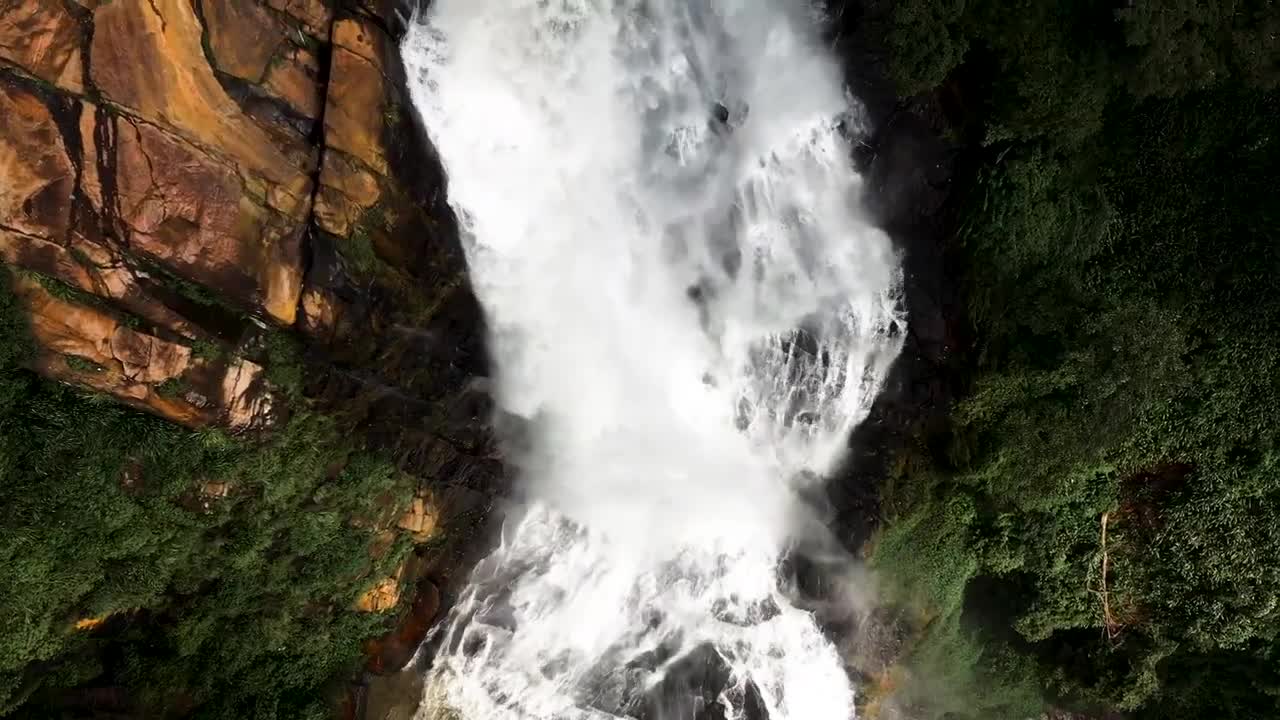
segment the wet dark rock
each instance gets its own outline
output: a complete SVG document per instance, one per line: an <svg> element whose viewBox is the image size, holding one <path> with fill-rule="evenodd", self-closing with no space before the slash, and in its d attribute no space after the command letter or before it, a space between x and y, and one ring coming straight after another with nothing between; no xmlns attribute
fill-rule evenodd
<svg viewBox="0 0 1280 720"><path fill-rule="evenodd" d="M769 720L758 691L752 683L747 682L745 692L734 689L729 666L713 646L704 643L691 651L671 666L662 680L647 693L634 715L639 720L726 720L725 710L716 700L725 691L732 698L744 703L744 720Z"/></svg>
<svg viewBox="0 0 1280 720"><path fill-rule="evenodd" d="M958 276L952 251L957 215L952 180L958 172L956 150L940 137L941 100L928 97L900 100L887 72L888 62L875 30L889 8L866 0L838 0L827 4L833 23L829 31L832 45L840 55L850 87L863 105L871 132L855 142L853 160L868 181L864 205L876 223L891 236L904 264L903 302L908 315L905 332L895 327L893 335L902 334L903 348L868 416L850 438L851 455L844 470L829 481L827 491L838 516L833 526L843 546L858 552L879 522L878 487L888 473L891 459L914 431L941 426L960 382L952 357L963 340L959 290L951 279Z"/></svg>
<svg viewBox="0 0 1280 720"><path fill-rule="evenodd" d="M721 598L714 602L712 608L712 616L719 621L743 627L747 627L766 622L778 616L782 612L771 597L754 601L742 607L737 597L727 599Z"/></svg>
<svg viewBox="0 0 1280 720"><path fill-rule="evenodd" d="M405 668L423 641L439 614L441 603L439 588L429 580L422 580L413 593L414 600L408 612L400 619L395 630L385 636L368 642L365 647L367 669L372 673L381 675L397 673Z"/></svg>

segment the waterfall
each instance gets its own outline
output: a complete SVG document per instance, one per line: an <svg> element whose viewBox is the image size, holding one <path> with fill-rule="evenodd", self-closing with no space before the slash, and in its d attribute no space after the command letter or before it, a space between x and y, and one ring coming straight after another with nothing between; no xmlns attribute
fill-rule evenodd
<svg viewBox="0 0 1280 720"><path fill-rule="evenodd" d="M862 179L852 168L850 142L862 132L860 107L845 91L840 66L820 40L820 20L806 2L782 0L437 0L409 31L402 47L414 103L444 162L474 287L488 317L499 408L524 420L527 436L511 452L528 505L509 519L498 548L474 570L469 585L442 626L419 717L473 720L600 718L846 720L854 715L854 692L836 647L779 583L779 566L788 548L816 525L799 498L839 463L851 430L865 415L901 343L900 269L890 241L861 212Z"/></svg>

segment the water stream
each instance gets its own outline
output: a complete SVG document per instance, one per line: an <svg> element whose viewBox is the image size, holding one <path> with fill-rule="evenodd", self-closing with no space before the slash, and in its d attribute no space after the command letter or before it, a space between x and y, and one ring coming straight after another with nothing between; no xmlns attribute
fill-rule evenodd
<svg viewBox="0 0 1280 720"><path fill-rule="evenodd" d="M860 211L863 183L850 164L850 144L861 133L859 105L846 93L839 66L820 40L820 19L806 2L783 0L436 0L403 42L414 102L444 162L476 292L487 314L501 411L524 419L528 437L512 453L528 506L508 520L500 546L476 568L466 591L442 625L420 717L477 720L597 718L843 720L853 717L853 689L835 647L780 581L779 566L791 544L821 529L800 498L839 463L851 429L864 417L900 345L899 267L891 243Z"/></svg>

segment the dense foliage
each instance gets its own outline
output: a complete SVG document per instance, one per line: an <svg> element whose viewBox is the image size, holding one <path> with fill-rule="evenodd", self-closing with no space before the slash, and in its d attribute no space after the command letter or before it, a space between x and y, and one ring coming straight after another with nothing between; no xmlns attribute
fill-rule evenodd
<svg viewBox="0 0 1280 720"><path fill-rule="evenodd" d="M909 92L946 84L962 98L956 133L970 144L961 228L967 309L976 341L967 358L971 386L956 408L947 438L925 438L903 455L885 499L887 526L875 558L905 602L918 608L922 637L913 651L921 707L957 718L1028 717L1046 702L1083 709L1119 708L1138 718L1272 718L1280 705L1280 213L1276 187L1280 177L1280 7L1268 0L1021 3L903 0L887 34L899 84Z"/></svg>
<svg viewBox="0 0 1280 720"><path fill-rule="evenodd" d="M406 545L375 548L375 531L356 526L406 499L412 485L387 461L344 438L330 418L301 411L266 442L251 442L214 431L194 432L33 375L20 367L27 344L25 323L7 287L0 287L0 566L0 715L59 718L94 688L117 688L124 705L147 709L144 718L176 714L233 720L330 716L334 702L329 684L346 676L360 660L361 640L385 630L386 617L357 614L351 607L363 589L388 574L404 556ZM274 381L298 376L296 369L274 367Z"/></svg>

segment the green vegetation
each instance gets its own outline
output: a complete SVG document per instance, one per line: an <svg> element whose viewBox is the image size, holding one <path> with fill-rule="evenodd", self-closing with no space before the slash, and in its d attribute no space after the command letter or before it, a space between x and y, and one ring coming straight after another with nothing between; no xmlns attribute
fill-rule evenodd
<svg viewBox="0 0 1280 720"><path fill-rule="evenodd" d="M216 308L234 315L240 315L239 310L205 286L184 279L154 260L137 253L126 253L130 262L162 286L195 305L210 308Z"/></svg>
<svg viewBox="0 0 1280 720"><path fill-rule="evenodd" d="M212 340L197 339L191 343L191 349L194 357L209 360L214 360L226 356L228 353L227 349L221 344Z"/></svg>
<svg viewBox="0 0 1280 720"><path fill-rule="evenodd" d="M404 111L399 102L392 100L385 105L382 113L384 125L390 129L397 129L402 123L404 116Z"/></svg>
<svg viewBox="0 0 1280 720"><path fill-rule="evenodd" d="M884 497L887 527L874 552L897 600L918 612L920 637L909 658L920 671L913 701L936 717L1026 718L1046 702L1086 710L1121 709L1138 718L1273 718L1280 701L1280 359L1280 206L1275 200L1280 154L1279 8L1263 0L1157 3L1054 2L1024 5L906 0L898 8L886 37L896 58L895 77L907 92L948 84L963 98L957 134L970 140L961 232L967 310L977 342L966 358L971 384L944 437L923 437L903 454Z"/></svg>
<svg viewBox="0 0 1280 720"><path fill-rule="evenodd" d="M176 397L181 395L190 389L188 384L180 378L171 378L162 382L155 387L156 392L162 396L167 397Z"/></svg>
<svg viewBox="0 0 1280 720"><path fill-rule="evenodd" d="M391 512L411 498L412 482L379 454L364 449L329 418L297 404L289 424L264 442L253 443L214 431L194 432L39 378L20 367L28 349L25 322L8 287L8 275L0 271L0 515L5 541L0 547L0 715L39 718L70 717L76 687L117 688L149 717L248 718L328 718L335 686L359 664L362 640L386 630L387 617L356 613L350 608L363 590L391 572L409 550L406 540L377 553L372 518ZM273 378L301 382L300 366L273 367ZM267 354L274 360L291 357L287 342L277 340Z"/></svg>
<svg viewBox="0 0 1280 720"><path fill-rule="evenodd" d="M38 272L22 270L23 275L33 279L54 298L67 302L82 304L99 308L106 308L105 302L97 296L74 287L60 280Z"/></svg>
<svg viewBox="0 0 1280 720"><path fill-rule="evenodd" d="M264 339L265 351L265 370L268 380L282 392L293 403L301 402L305 374L305 370L302 359L303 349L300 342L292 336L279 330L267 331Z"/></svg>
<svg viewBox="0 0 1280 720"><path fill-rule="evenodd" d="M108 304L103 298L75 287L63 281L38 272L27 270L19 270L22 274L35 280L53 297L64 302L73 303L99 309L111 315L124 326L134 329L141 328L145 324L141 318L129 312L123 311Z"/></svg>
<svg viewBox="0 0 1280 720"><path fill-rule="evenodd" d="M65 355L64 360L68 368L74 371L84 373L95 373L102 372L104 368L91 360L75 355Z"/></svg>
<svg viewBox="0 0 1280 720"><path fill-rule="evenodd" d="M375 204L362 212L352 228L348 238L339 240L339 249L342 255L351 265L353 273L366 280L385 273L387 269L384 263L377 253L374 243L374 236L387 233L391 226L386 211L381 205Z"/></svg>

